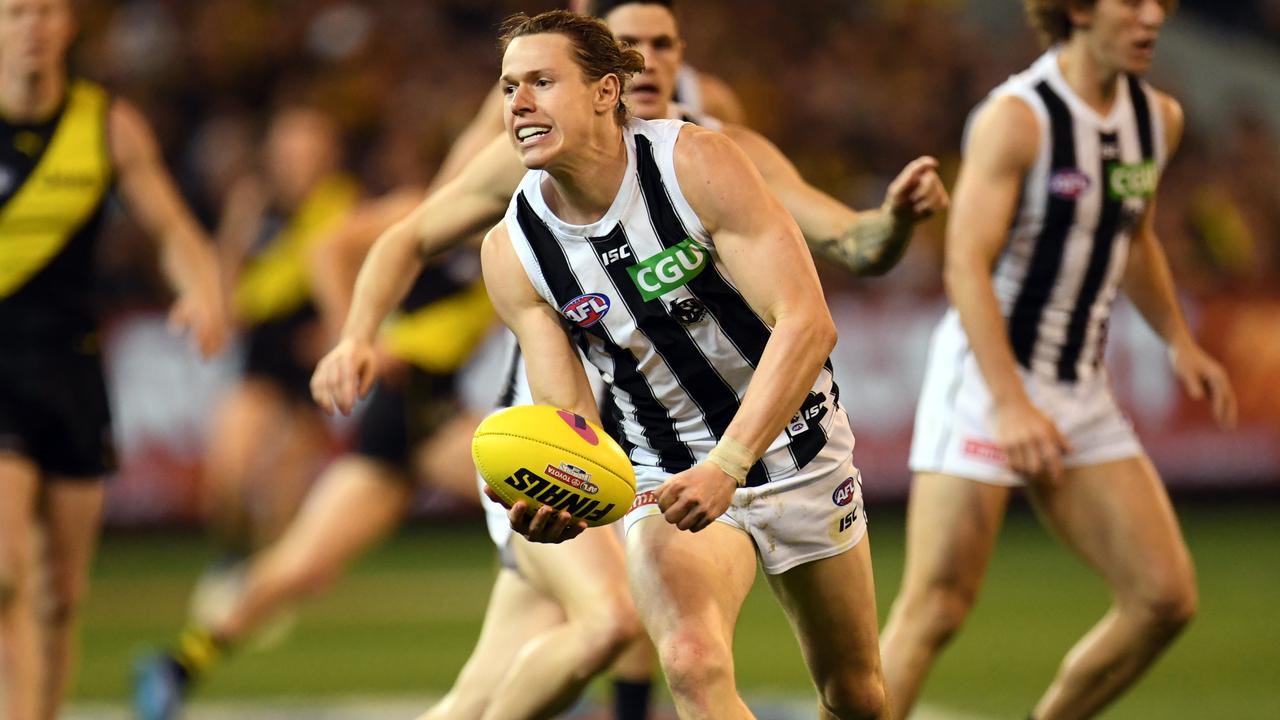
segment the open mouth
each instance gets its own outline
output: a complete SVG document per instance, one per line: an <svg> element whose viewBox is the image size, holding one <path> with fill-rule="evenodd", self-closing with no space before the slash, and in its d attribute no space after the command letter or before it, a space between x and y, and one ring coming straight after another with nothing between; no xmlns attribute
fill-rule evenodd
<svg viewBox="0 0 1280 720"><path fill-rule="evenodd" d="M651 101L655 101L659 99L660 95L659 89L656 84L649 82L638 82L631 86L629 91L632 96L638 100Z"/></svg>
<svg viewBox="0 0 1280 720"><path fill-rule="evenodd" d="M550 132L550 128L546 126L531 125L522 127L516 130L516 135L519 142L522 146L533 143Z"/></svg>
<svg viewBox="0 0 1280 720"><path fill-rule="evenodd" d="M1141 54L1149 56L1154 52L1156 41L1155 37L1134 42L1135 49Z"/></svg>

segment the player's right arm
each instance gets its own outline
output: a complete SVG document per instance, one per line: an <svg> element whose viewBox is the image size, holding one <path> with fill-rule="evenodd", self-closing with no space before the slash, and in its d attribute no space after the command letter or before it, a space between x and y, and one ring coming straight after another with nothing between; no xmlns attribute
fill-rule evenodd
<svg viewBox="0 0 1280 720"><path fill-rule="evenodd" d="M499 219L525 170L504 136L493 139L457 178L431 194L409 215L382 234L369 251L358 274L349 309L337 346L321 360L311 380L312 397L326 413L350 413L357 400L370 390L377 373L374 344L380 324L405 297L422 268L425 259L463 243Z"/></svg>
<svg viewBox="0 0 1280 720"><path fill-rule="evenodd" d="M1022 100L1006 96L992 101L976 115L955 187L947 230L944 279L948 295L959 315L980 370L993 399L995 440L1014 471L1032 479L1061 477L1061 454L1068 450L1065 439L1051 420L1032 404L1023 386L991 279L992 269L1006 241L1024 179L1035 160L1039 142L1039 120Z"/></svg>
<svg viewBox="0 0 1280 720"><path fill-rule="evenodd" d="M587 418L599 426L600 420L595 398L581 363L558 312L535 291L513 247L504 223L499 223L485 238L481 253L484 278L493 305L499 317L516 334L525 364L531 395L535 403L562 408ZM585 522L576 520L566 511L555 512L550 506L544 506L531 516L527 513L527 504L520 500L511 507L509 516L513 529L535 542L559 542L572 538L586 528Z"/></svg>

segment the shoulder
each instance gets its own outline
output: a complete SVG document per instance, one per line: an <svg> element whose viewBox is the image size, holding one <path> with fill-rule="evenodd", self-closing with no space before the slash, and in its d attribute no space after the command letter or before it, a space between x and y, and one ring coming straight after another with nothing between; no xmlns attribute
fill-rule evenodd
<svg viewBox="0 0 1280 720"><path fill-rule="evenodd" d="M131 102L120 97L113 97L107 110L107 135L112 157L118 167L124 168L153 156L158 152L156 141L151 127L140 111Z"/></svg>
<svg viewBox="0 0 1280 720"><path fill-rule="evenodd" d="M1176 150L1180 143L1185 124L1185 119L1183 109L1180 103L1170 95L1159 90L1151 89L1157 101L1157 106L1165 131L1167 150L1170 155Z"/></svg>
<svg viewBox="0 0 1280 720"><path fill-rule="evenodd" d="M1040 139L1040 121L1036 113L1027 101L1015 94L1001 94L991 98L976 110L970 125L966 147L966 157L973 156L996 158L1012 164L1028 166L1033 163L1039 151Z"/></svg>
<svg viewBox="0 0 1280 720"><path fill-rule="evenodd" d="M705 72L697 71L697 77L702 96L703 111L728 123L741 123L745 121L745 112L739 99L734 91L720 78Z"/></svg>
<svg viewBox="0 0 1280 720"><path fill-rule="evenodd" d="M675 164L678 172L711 167L720 162L732 162L742 157L742 151L728 135L687 122L680 129L674 149Z"/></svg>

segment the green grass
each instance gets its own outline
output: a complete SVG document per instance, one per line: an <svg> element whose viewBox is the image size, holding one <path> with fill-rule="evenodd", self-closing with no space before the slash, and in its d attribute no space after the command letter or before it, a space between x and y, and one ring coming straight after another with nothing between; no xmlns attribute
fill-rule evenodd
<svg viewBox="0 0 1280 720"><path fill-rule="evenodd" d="M474 642L494 571L494 558L480 522L438 527L413 527L369 556L327 595L305 605L296 630L276 649L236 656L204 686L202 697L435 694L448 688ZM1280 718L1280 565L1275 561L1275 528L1280 506L1264 504L1183 504L1179 508L1199 572L1202 608L1198 619L1145 680L1107 715L1113 718ZM1014 512L1005 527L983 595L966 628L938 664L924 692L926 702L1001 717L1023 717L1052 675L1063 652L1103 612L1107 602L1102 584L1078 561L1054 543L1027 512ZM207 553L201 539L191 534L110 534L104 539L83 624L84 656L76 696L82 700L124 700L130 658L146 646L168 642L183 619L187 592ZM758 583L743 609L736 644L740 684L746 693L804 696L811 688L794 640L764 582ZM901 576L902 510L897 506L871 510L879 606L882 618Z"/></svg>

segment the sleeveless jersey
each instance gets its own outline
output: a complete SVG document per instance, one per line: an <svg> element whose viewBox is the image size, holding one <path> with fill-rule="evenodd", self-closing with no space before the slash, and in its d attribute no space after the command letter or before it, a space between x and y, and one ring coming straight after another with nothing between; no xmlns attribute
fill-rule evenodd
<svg viewBox="0 0 1280 720"><path fill-rule="evenodd" d="M623 130L629 163L616 199L602 219L589 225L568 225L553 214L543 200L543 171L527 172L509 207L504 223L534 289L561 314L578 347L610 386L610 410L619 441L635 464L677 473L704 459L724 433L738 409L771 331L740 294L721 260L716 245L681 192L674 168L674 146L684 122L631 120ZM796 416L747 476L749 486L790 477L819 455L848 457L854 443L851 432L830 432L843 412L828 361Z"/></svg>
<svg viewBox="0 0 1280 720"><path fill-rule="evenodd" d="M94 299L96 246L107 198L114 179L107 139L106 121L110 98L101 87L83 80L73 80L68 84L66 99L52 119L38 124L17 124L0 119L0 328L13 347L37 347L97 354L97 316Z"/></svg>
<svg viewBox="0 0 1280 720"><path fill-rule="evenodd" d="M381 337L391 354L425 371L440 374L452 373L462 367L487 334L496 317L481 279L479 261L474 249L465 248L455 250L424 268L397 312L391 316L381 329Z"/></svg>
<svg viewBox="0 0 1280 720"><path fill-rule="evenodd" d="M1072 382L1094 375L1102 363L1109 314L1124 272L1130 240L1155 192L1158 178L1166 160L1166 146L1156 93L1132 75L1119 76L1112 111L1103 118L1072 91L1060 72L1057 49L1050 50L1026 70L995 89L988 98L1012 95L1027 103L1039 119L1041 137L1036 161L1025 179L1019 204L1004 250L994 271L993 285L1005 318L1014 355L1022 366L1044 378Z"/></svg>
<svg viewBox="0 0 1280 720"><path fill-rule="evenodd" d="M699 75L695 68L685 63L680 66L677 72L673 100L693 113L700 114L705 111L701 89Z"/></svg>

